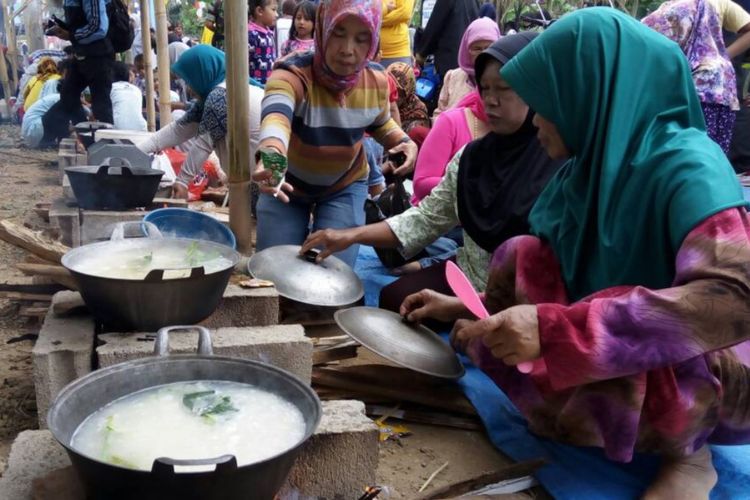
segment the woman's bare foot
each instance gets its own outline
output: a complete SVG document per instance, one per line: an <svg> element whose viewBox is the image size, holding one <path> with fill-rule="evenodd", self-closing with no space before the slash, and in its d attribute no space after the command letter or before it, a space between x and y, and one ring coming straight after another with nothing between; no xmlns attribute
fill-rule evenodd
<svg viewBox="0 0 750 500"><path fill-rule="evenodd" d="M711 453L707 445L689 456L675 459L665 459L657 477L642 496L643 500L671 500L675 499L688 500L707 500L711 490L717 482L717 473L712 464Z"/></svg>

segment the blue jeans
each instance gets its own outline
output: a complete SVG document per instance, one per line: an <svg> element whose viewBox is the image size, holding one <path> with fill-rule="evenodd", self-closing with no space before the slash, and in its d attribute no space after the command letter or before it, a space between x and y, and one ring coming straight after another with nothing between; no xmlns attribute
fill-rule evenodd
<svg viewBox="0 0 750 500"><path fill-rule="evenodd" d="M365 137L363 143L369 167L368 186L376 186L381 184L385 184L385 178L382 172L381 166L384 150L383 146L378 143L371 137Z"/></svg>
<svg viewBox="0 0 750 500"><path fill-rule="evenodd" d="M362 179L337 192L326 196L309 200L300 200L291 195L289 204L284 203L270 195L261 193L257 205L257 251L280 245L302 245L310 232L328 228L335 229L344 229L363 225L365 221L364 203L367 198L367 181ZM357 257L359 246L354 245L348 249L334 254L353 268ZM310 220L312 214L312 224Z"/></svg>

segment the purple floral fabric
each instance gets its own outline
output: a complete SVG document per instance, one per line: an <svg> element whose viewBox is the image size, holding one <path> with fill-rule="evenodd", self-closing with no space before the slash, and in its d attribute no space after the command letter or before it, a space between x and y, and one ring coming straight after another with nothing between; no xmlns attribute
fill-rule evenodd
<svg viewBox="0 0 750 500"><path fill-rule="evenodd" d="M677 43L685 54L691 67L693 78L700 101L704 103L725 105L734 110L739 110L739 104L737 96L735 71L727 54L723 39L719 17L713 7L705 0L673 0L664 3L654 12L643 19L643 23Z"/></svg>

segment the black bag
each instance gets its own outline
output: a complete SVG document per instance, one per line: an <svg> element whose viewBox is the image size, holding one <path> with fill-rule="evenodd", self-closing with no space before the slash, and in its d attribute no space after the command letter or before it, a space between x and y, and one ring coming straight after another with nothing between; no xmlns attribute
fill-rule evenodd
<svg viewBox="0 0 750 500"><path fill-rule="evenodd" d="M376 223L404 212L411 207L409 196L404 187L402 179L396 179L394 183L388 186L381 194L377 201L369 199L365 201L364 207L366 218L366 224ZM392 268L399 267L407 263L407 261L396 248L374 248L379 259L385 267ZM428 255L423 251L411 260L421 258Z"/></svg>
<svg viewBox="0 0 750 500"><path fill-rule="evenodd" d="M107 6L107 13L109 21L109 26L107 36L112 44L115 53L119 53L124 52L130 49L133 43L135 35L134 24L129 15L127 7L123 0L111 0Z"/></svg>

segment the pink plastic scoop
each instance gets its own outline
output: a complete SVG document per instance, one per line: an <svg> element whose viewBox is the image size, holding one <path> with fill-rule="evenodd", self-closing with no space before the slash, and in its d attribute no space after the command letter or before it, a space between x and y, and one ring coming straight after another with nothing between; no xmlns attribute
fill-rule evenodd
<svg viewBox="0 0 750 500"><path fill-rule="evenodd" d="M446 261L446 278L449 285L452 290L468 309L472 313L480 319L485 319L490 316L483 303L479 295L475 290L469 280L459 267L451 261ZM533 368L533 363L529 362L522 362L517 365L517 369L522 373L530 373Z"/></svg>

